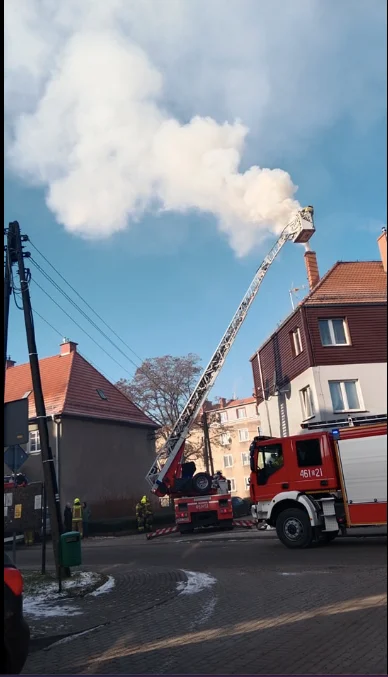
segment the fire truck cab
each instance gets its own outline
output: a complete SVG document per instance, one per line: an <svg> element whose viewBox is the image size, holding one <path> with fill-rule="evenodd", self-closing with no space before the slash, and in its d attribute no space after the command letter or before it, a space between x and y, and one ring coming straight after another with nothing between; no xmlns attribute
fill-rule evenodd
<svg viewBox="0 0 388 677"><path fill-rule="evenodd" d="M328 432L318 431L285 438L256 437L250 447L250 492L252 504L252 515L257 523L265 523L276 528L278 537L288 548L307 548L315 541L331 541L342 531L355 527L385 525L387 521L387 444L386 439L387 425L377 425L347 428Z"/></svg>

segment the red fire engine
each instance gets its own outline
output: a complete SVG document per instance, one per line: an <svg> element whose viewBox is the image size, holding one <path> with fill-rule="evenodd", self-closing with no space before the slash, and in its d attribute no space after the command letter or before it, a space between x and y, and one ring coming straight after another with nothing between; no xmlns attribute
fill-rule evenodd
<svg viewBox="0 0 388 677"><path fill-rule="evenodd" d="M387 525L387 423L374 425L336 429L329 432L316 431L285 438L255 437L250 448L250 494L253 505L251 514L255 520L276 528L278 539L289 548L307 548L315 541L331 541L339 534L355 527Z"/></svg>
<svg viewBox="0 0 388 677"><path fill-rule="evenodd" d="M174 499L175 511L177 526L181 532L192 531L195 526L203 525L210 526L231 526L233 518L231 495L226 481L220 476L211 477L208 473L196 473L195 463L184 463L185 439L190 435L190 430L211 390L237 335L258 292L266 273L286 242L307 243L315 231L312 207L306 207L298 212L292 220L285 228L257 271L250 285L228 327L165 444L158 454L147 475L146 479L155 495L161 497L168 495Z"/></svg>

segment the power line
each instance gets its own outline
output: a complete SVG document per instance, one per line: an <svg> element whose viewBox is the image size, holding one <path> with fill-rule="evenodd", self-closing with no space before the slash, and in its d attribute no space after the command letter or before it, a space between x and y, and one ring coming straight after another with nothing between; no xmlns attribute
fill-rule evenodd
<svg viewBox="0 0 388 677"><path fill-rule="evenodd" d="M77 310L78 310L87 321L117 350L139 371L144 374L157 390L161 392L160 384L155 381L153 377L144 366L144 362L140 365L136 364L127 354L123 352L121 348L115 344L112 340L79 306L51 277L31 256L30 259L33 264L39 271L66 299ZM44 256L39 252L43 257L68 285L72 289L74 289ZM101 317L101 321L110 328L113 333L118 336L109 326ZM90 307L88 303L74 290L77 295ZM82 332L83 330L89 337L91 336L81 327ZM93 309L91 310L97 315L95 316L100 317ZM31 242L30 242L35 249L37 249L35 245ZM119 337L120 340L126 345L124 341ZM127 373L131 372L125 369ZM59 307L65 312L61 306ZM142 361L140 357L137 358Z"/></svg>
<svg viewBox="0 0 388 677"><path fill-rule="evenodd" d="M120 363L104 348L75 320L39 283L34 279L33 280L34 284L38 286L41 290L73 323L82 331L83 331L88 338L94 342L97 347L101 350L122 369L133 379L133 375Z"/></svg>
<svg viewBox="0 0 388 677"><path fill-rule="evenodd" d="M34 308L33 309L33 313L36 315L44 322L55 332L63 338L64 334L61 332L55 327L44 317ZM77 350L78 354L79 354L86 360L110 382L112 383L112 380L108 377L106 373L105 373L84 354Z"/></svg>
<svg viewBox="0 0 388 677"><path fill-rule="evenodd" d="M30 244L55 272L68 286L78 297L95 315L121 342L142 364L143 360L115 331L93 308L82 296L68 281L55 267L50 261L36 246L33 242L29 239Z"/></svg>
<svg viewBox="0 0 388 677"><path fill-rule="evenodd" d="M33 264L39 271L64 297L97 331L117 350L137 369L139 368L139 365L134 362L120 347L115 344L112 340L87 314L50 276L31 256L30 260Z"/></svg>

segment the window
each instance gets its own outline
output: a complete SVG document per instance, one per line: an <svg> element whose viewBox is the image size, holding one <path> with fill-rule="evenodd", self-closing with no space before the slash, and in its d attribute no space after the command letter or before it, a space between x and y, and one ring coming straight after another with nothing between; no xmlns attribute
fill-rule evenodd
<svg viewBox="0 0 388 677"><path fill-rule="evenodd" d="M28 453L32 454L35 453L39 453L41 450L40 437L38 429L33 431L30 431L29 436L28 449Z"/></svg>
<svg viewBox="0 0 388 677"><path fill-rule="evenodd" d="M237 486L234 478L230 478L232 479L229 479L230 485L230 490L232 493L237 491Z"/></svg>
<svg viewBox="0 0 388 677"><path fill-rule="evenodd" d="M299 467L322 466L322 461L320 445L320 441L316 438L317 439L299 440L296 443L296 449L298 465Z"/></svg>
<svg viewBox="0 0 388 677"><path fill-rule="evenodd" d="M220 414L220 423L226 423L228 420L228 415L227 411L221 411Z"/></svg>
<svg viewBox="0 0 388 677"><path fill-rule="evenodd" d="M292 350L294 357L298 356L303 350L301 336L299 327L298 327L293 331L291 332L292 348Z"/></svg>
<svg viewBox="0 0 388 677"><path fill-rule="evenodd" d="M224 455L224 467L227 468L232 467L233 465L233 456L230 454L226 454L228 455Z"/></svg>
<svg viewBox="0 0 388 677"><path fill-rule="evenodd" d="M99 389L96 389L97 392L99 396L102 400L106 400L108 399L103 390Z"/></svg>
<svg viewBox="0 0 388 677"><path fill-rule="evenodd" d="M281 444L270 444L261 446L258 453L258 484L261 485L266 484L270 476L275 473L283 467L284 463L283 453Z"/></svg>
<svg viewBox="0 0 388 677"><path fill-rule="evenodd" d="M361 400L361 395L359 387L359 382L356 380L346 380L342 381L329 381L330 394L334 413L338 412L355 411L362 409Z"/></svg>
<svg viewBox="0 0 388 677"><path fill-rule="evenodd" d="M245 442L249 440L249 433L248 429L240 429L239 431L238 429L239 441L241 442Z"/></svg>
<svg viewBox="0 0 388 677"><path fill-rule="evenodd" d="M323 319L319 320L319 328L321 340L323 346L332 346L349 345L348 331L345 319L341 318L337 318L335 319Z"/></svg>
<svg viewBox="0 0 388 677"><path fill-rule="evenodd" d="M245 487L246 490L249 490L250 486L250 476L246 476L244 479Z"/></svg>
<svg viewBox="0 0 388 677"><path fill-rule="evenodd" d="M250 465L250 456L249 452L243 452L241 455L242 460L242 464L243 466L247 466Z"/></svg>
<svg viewBox="0 0 388 677"><path fill-rule="evenodd" d="M222 446L226 446L229 444L230 438L228 433L222 433L220 437L220 442Z"/></svg>
<svg viewBox="0 0 388 677"><path fill-rule="evenodd" d="M306 420L314 416L314 411L312 394L310 386L308 386L300 390L300 395L302 411L303 420Z"/></svg>
<svg viewBox="0 0 388 677"><path fill-rule="evenodd" d="M244 407L240 407L242 408L237 408L236 413L238 419L243 419L247 417L246 412L246 408Z"/></svg>

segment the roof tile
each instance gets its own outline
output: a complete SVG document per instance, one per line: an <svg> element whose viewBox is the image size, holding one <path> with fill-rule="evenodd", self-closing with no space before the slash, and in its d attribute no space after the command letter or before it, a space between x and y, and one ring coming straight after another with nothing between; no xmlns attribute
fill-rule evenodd
<svg viewBox="0 0 388 677"><path fill-rule="evenodd" d="M59 355L39 360L42 385L47 415L61 415L86 416L106 420L112 420L154 427L159 427L115 386L111 383L77 352L72 352L65 355ZM21 399L27 391L32 391L32 382L29 363L7 369L6 376L5 402ZM33 419L36 415L34 396L32 392L28 397L29 403L29 417ZM107 399L102 399L96 390L102 390Z"/></svg>

